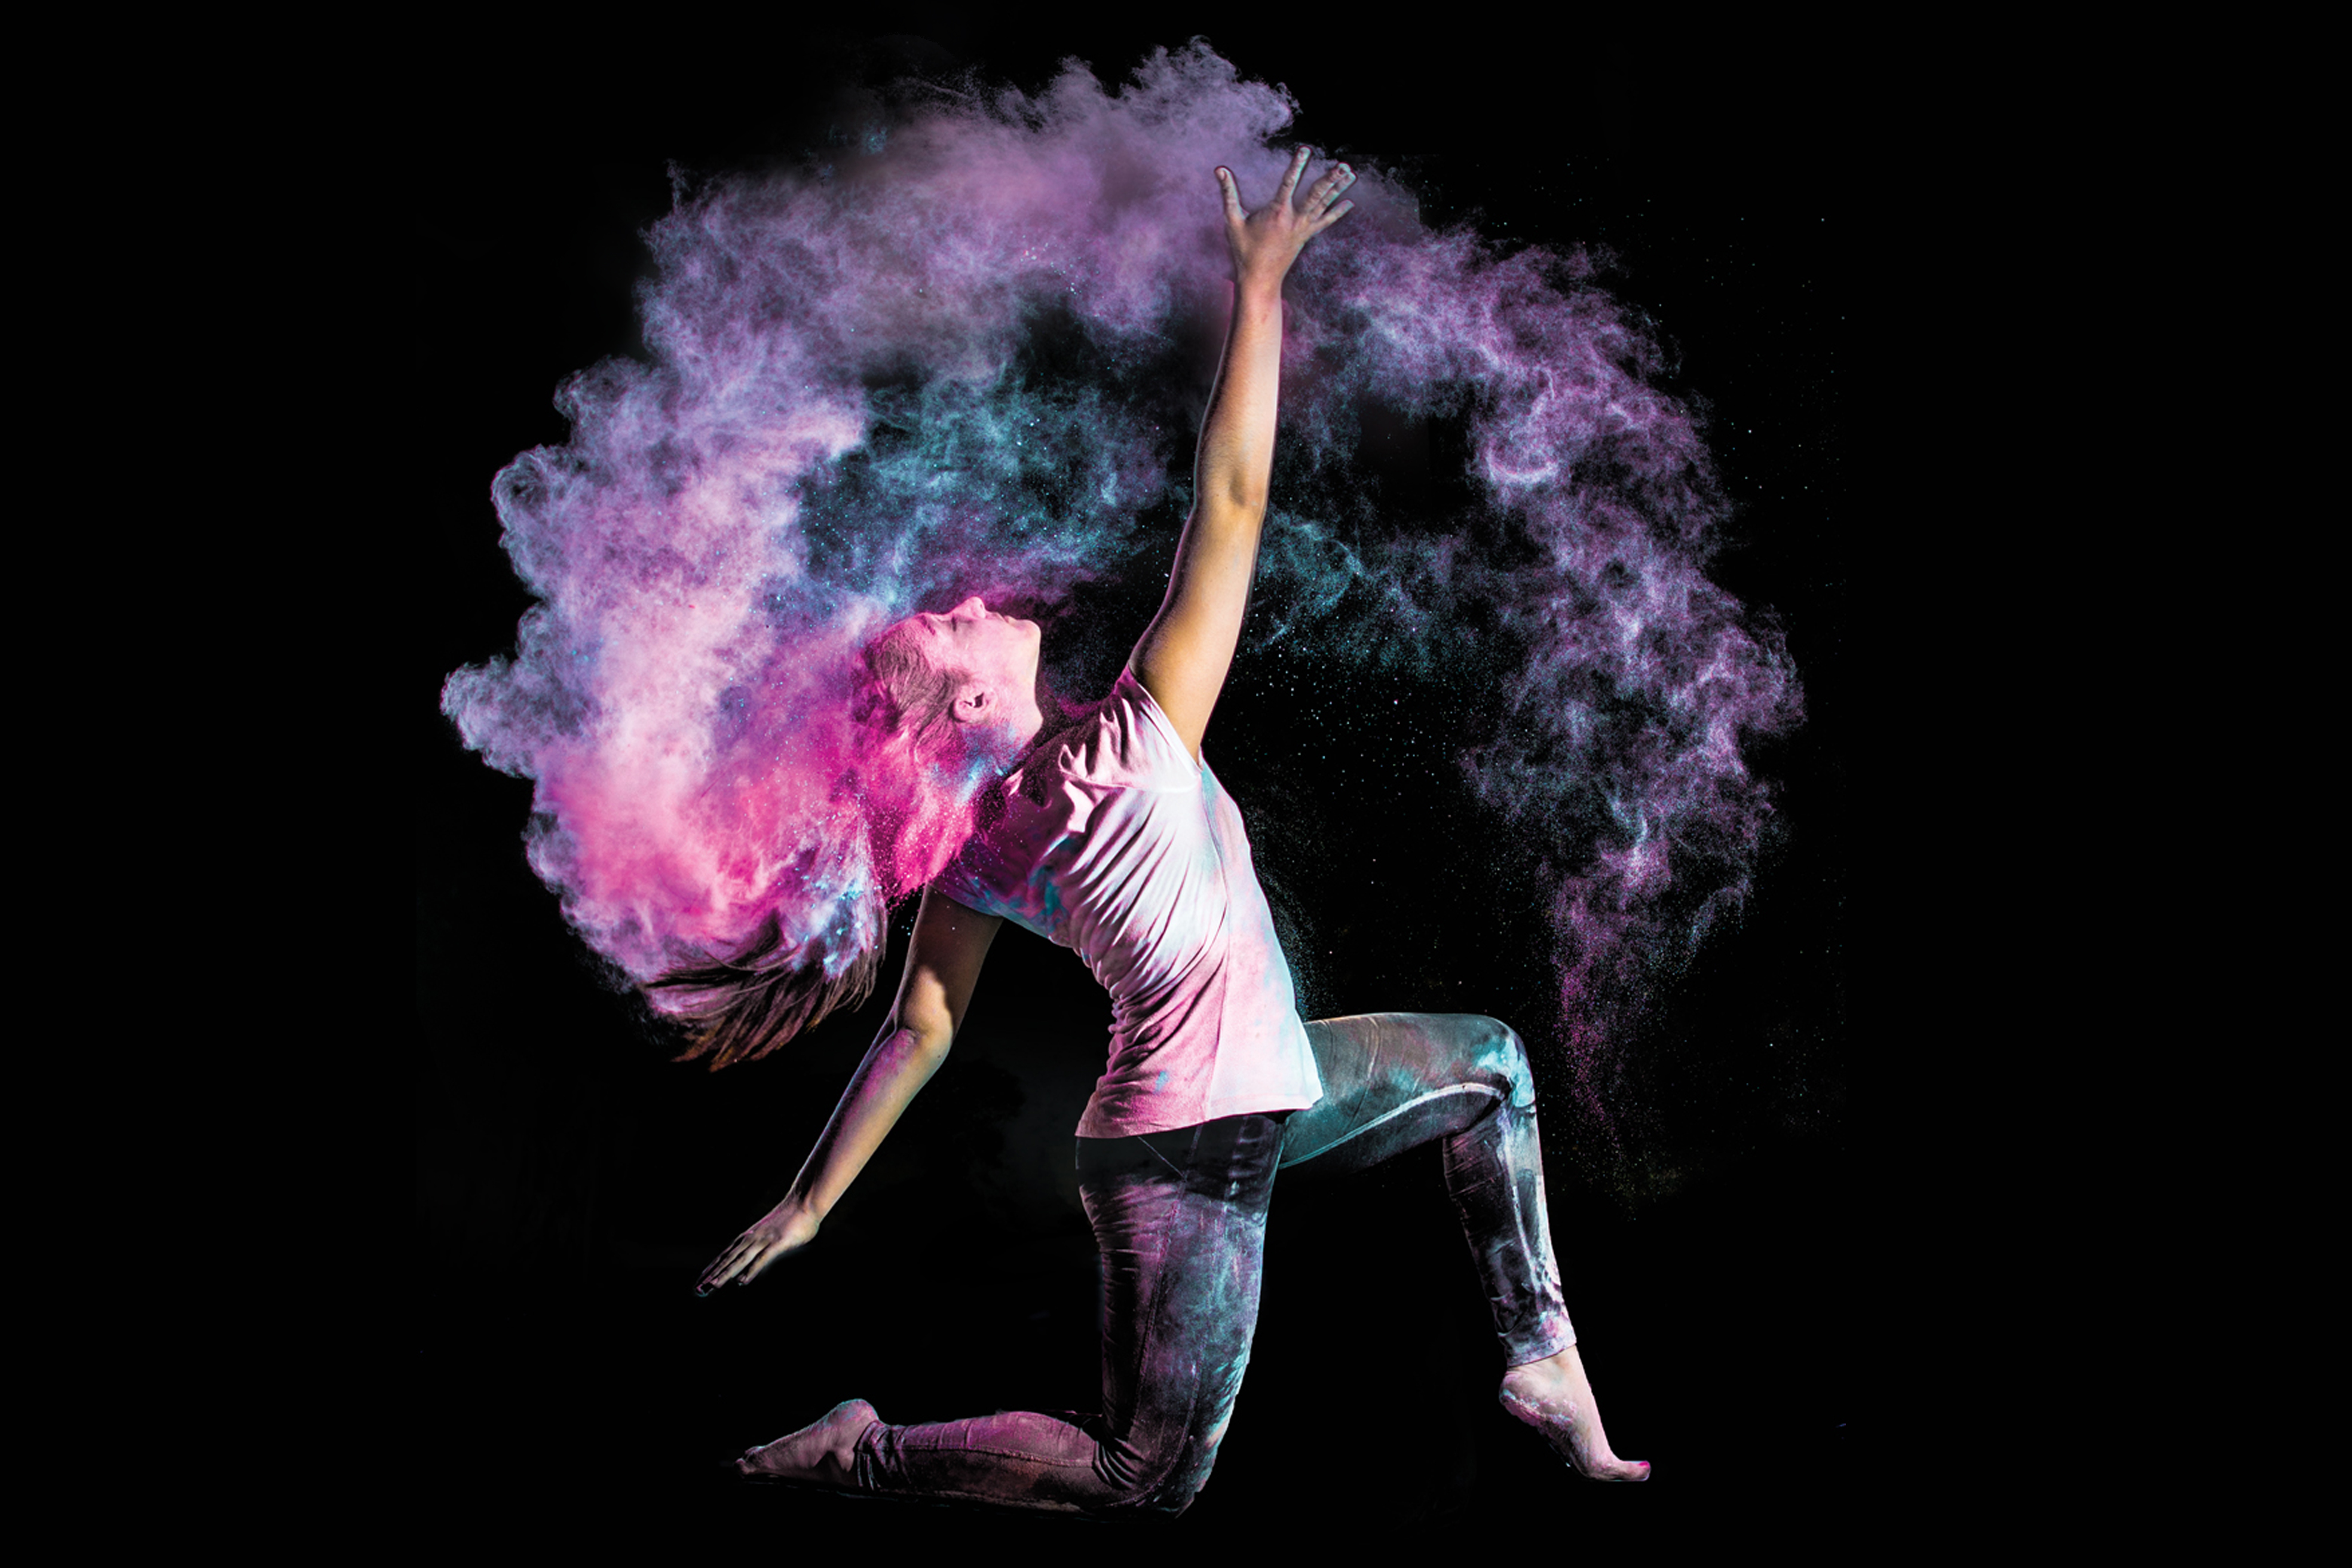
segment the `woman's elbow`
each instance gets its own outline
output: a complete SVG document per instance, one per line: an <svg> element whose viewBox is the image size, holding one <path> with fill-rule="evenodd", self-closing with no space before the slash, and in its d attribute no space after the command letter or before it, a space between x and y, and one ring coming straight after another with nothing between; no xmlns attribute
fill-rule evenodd
<svg viewBox="0 0 2352 1568"><path fill-rule="evenodd" d="M1230 483L1217 487L1209 493L1204 510L1214 514L1208 521L1218 528L1255 531L1262 526L1268 501L1268 487L1237 478Z"/></svg>
<svg viewBox="0 0 2352 1568"><path fill-rule="evenodd" d="M908 1051L934 1068L949 1056L956 1032L953 1017L943 1009L909 1008L902 1010L896 1021L896 1032L906 1037Z"/></svg>

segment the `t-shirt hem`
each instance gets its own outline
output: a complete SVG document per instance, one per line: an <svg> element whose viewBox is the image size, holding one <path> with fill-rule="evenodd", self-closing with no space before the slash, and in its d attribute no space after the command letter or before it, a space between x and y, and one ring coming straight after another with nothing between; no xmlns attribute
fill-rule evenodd
<svg viewBox="0 0 2352 1568"><path fill-rule="evenodd" d="M1082 1118L1074 1133L1076 1137L1111 1139L1153 1134L1179 1130L1237 1115L1268 1114L1308 1109L1322 1098L1302 1099L1294 1094L1265 1099L1253 1095L1221 1103L1213 1102L1193 1112L1150 1116L1107 1128L1096 1122L1091 1114Z"/></svg>

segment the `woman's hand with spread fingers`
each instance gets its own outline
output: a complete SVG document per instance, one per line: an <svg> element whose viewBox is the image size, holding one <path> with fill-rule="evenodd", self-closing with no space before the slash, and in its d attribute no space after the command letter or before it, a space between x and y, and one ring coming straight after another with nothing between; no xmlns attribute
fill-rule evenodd
<svg viewBox="0 0 2352 1568"><path fill-rule="evenodd" d="M1216 172L1223 195L1227 235L1236 283L1244 288L1277 286L1298 254L1311 239L1352 209L1352 202L1339 199L1356 177L1346 163L1336 164L1308 187L1304 198L1294 203L1297 187L1310 160L1310 149L1298 149L1271 203L1254 213L1244 213L1235 176L1222 165Z"/></svg>
<svg viewBox="0 0 2352 1568"><path fill-rule="evenodd" d="M777 1259L803 1247L817 1235L820 1221L789 1198L745 1232L706 1270L698 1283L697 1293L704 1296L732 1279L747 1285Z"/></svg>

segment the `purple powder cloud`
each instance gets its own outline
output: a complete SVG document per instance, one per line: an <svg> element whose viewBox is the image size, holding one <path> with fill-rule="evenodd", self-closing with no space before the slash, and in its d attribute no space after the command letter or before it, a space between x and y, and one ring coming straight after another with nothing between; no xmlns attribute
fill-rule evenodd
<svg viewBox="0 0 2352 1568"><path fill-rule="evenodd" d="M657 269L642 300L650 362L608 360L562 388L572 440L519 456L494 488L506 550L534 595L515 655L453 674L442 704L491 765L537 781L530 858L586 940L635 979L742 942L768 914L835 971L848 960L874 877L860 809L840 784L865 739L845 718L850 658L891 620L977 593L1050 617L1082 582L1160 580L1184 504L1197 401L1228 296L1213 168L1233 167L1248 199L1265 200L1285 165L1292 102L1199 45L1155 56L1115 92L1074 64L1039 97L932 89L825 168L718 181L681 197L650 235ZM1653 384L1658 353L1575 254L1500 249L1471 231L1433 232L1393 177L1360 165L1352 214L1302 257L1289 289L1282 448L1258 593L1262 635L1314 661L1435 660L1475 619L1511 648L1499 726L1462 758L1467 787L1554 867L1552 920L1567 1037L1595 1109L1590 1064L1637 1003L1643 973L1741 899L1769 800L1742 746L1798 717L1798 686L1784 650L1702 571L1723 500L1690 414ZM1461 421L1470 438L1463 514L1367 529L1357 461L1367 409Z"/></svg>

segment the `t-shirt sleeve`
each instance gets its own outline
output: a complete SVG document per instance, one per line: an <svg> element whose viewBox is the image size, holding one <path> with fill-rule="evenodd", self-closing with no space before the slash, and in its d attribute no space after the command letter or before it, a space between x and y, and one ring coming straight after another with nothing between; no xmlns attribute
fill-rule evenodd
<svg viewBox="0 0 2352 1568"><path fill-rule="evenodd" d="M1012 913L1005 900L985 884L966 856L959 854L936 878L933 884L935 889L956 902L979 912L1003 917Z"/></svg>
<svg viewBox="0 0 2352 1568"><path fill-rule="evenodd" d="M1065 752L1062 761L1063 775L1085 792L1121 788L1191 791L1200 787L1200 766L1155 699L1129 669L1123 669L1084 742Z"/></svg>
<svg viewBox="0 0 2352 1568"><path fill-rule="evenodd" d="M1202 772L1160 707L1130 671L1123 671L1109 696L1079 725L1047 746L1047 754L1032 762L1037 776L1010 780L1005 812L991 827L970 841L935 880L936 889L972 910L1010 919L1058 941L1059 903L1052 869L1058 847L1066 847L1101 828L1113 801L1138 794L1198 794ZM1139 820L1129 809L1116 809L1110 815L1130 825Z"/></svg>

